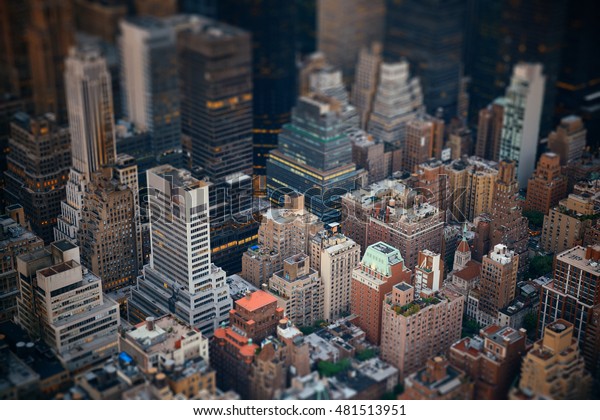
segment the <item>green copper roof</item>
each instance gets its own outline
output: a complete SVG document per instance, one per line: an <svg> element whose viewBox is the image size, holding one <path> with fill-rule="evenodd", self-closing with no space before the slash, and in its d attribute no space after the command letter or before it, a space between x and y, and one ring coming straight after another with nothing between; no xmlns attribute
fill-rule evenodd
<svg viewBox="0 0 600 420"><path fill-rule="evenodd" d="M399 250L383 242L377 242L367 248L361 262L362 264L371 268L385 276L391 276L391 266L404 261Z"/></svg>

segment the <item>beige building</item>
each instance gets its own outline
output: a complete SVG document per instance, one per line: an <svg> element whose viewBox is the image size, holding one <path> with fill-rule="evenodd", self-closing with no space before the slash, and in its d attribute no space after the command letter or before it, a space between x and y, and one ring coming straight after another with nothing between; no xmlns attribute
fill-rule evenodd
<svg viewBox="0 0 600 420"><path fill-rule="evenodd" d="M586 143L587 132L580 117L574 115L570 115L562 119L556 130L550 133L548 137L548 146L550 150L560 156L560 164L562 165L579 160L582 156Z"/></svg>
<svg viewBox="0 0 600 420"><path fill-rule="evenodd" d="M544 338L536 342L533 347L524 358L521 369L521 376L518 388L511 389L510 399L554 399L558 400L573 399L584 399L588 397L592 382L592 378L586 370L584 360L580 352L577 340L574 336L573 324L561 319L559 319L545 327Z"/></svg>
<svg viewBox="0 0 600 420"><path fill-rule="evenodd" d="M209 357L208 338L204 337L199 331L186 325L172 315L165 315L157 319L149 316L146 321L136 325L134 329L120 336L119 343L120 351L124 351L132 357L143 371L147 372L154 368L160 370L172 370L176 366L183 366L186 361L200 357L208 363Z"/></svg>
<svg viewBox="0 0 600 420"><path fill-rule="evenodd" d="M269 293L276 297L278 302L278 306L284 308L286 317L295 325L300 326L311 326L317 321L323 319L323 288L321 280L317 271L310 267L310 259L306 254L300 253L287 258L283 262L283 269L274 273L269 281L268 288Z"/></svg>
<svg viewBox="0 0 600 420"><path fill-rule="evenodd" d="M399 369L399 375L401 379L421 369L426 363L429 358L440 353L446 353L452 344L460 338L465 297L446 288L434 293L423 293L419 296L415 296L415 288L404 282L394 286L391 293L386 294L384 301L382 319L381 358Z"/></svg>
<svg viewBox="0 0 600 420"><path fill-rule="evenodd" d="M375 42L368 47L364 46L359 53L354 82L351 93L351 103L357 108L360 119L360 128L366 129L371 114L373 109L373 104L379 81L379 71L382 60L382 43Z"/></svg>
<svg viewBox="0 0 600 420"><path fill-rule="evenodd" d="M360 247L357 243L343 235L340 231L339 225L335 223L327 226L325 230L321 231L311 239L310 248L310 255L311 267L320 274L323 290L323 300L324 320L331 322L350 314L351 298L351 285L353 269L360 263Z"/></svg>
<svg viewBox="0 0 600 420"><path fill-rule="evenodd" d="M434 292L439 290L442 285L444 272L444 264L440 254L432 252L428 250L419 251L418 258L418 262L414 270L414 281L415 291L418 295L423 291L427 291Z"/></svg>
<svg viewBox="0 0 600 420"><path fill-rule="evenodd" d="M420 164L424 163L430 158L434 156L434 151L442 149L444 130L444 121L428 115L421 115L416 118L411 120L406 123L406 135L405 150L403 150L403 170L411 172L415 172Z"/></svg>

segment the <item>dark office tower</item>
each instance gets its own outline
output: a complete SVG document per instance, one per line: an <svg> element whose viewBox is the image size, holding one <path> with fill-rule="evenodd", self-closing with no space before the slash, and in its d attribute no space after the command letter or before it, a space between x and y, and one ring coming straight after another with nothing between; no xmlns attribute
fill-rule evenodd
<svg viewBox="0 0 600 420"><path fill-rule="evenodd" d="M6 205L4 189L6 182L4 175L7 168L7 157L10 150L9 144L10 126L11 121L14 114L20 111L24 111L24 101L13 95L7 94L3 96L0 94L0 208L2 208Z"/></svg>
<svg viewBox="0 0 600 420"><path fill-rule="evenodd" d="M26 30L29 17L28 1L0 0L0 40L0 91L17 96L30 98L31 93L29 60L26 37Z"/></svg>
<svg viewBox="0 0 600 420"><path fill-rule="evenodd" d="M316 51L317 47L316 31L317 19L317 0L294 0L296 7L296 14L297 18L295 27L296 31L296 50L303 56L310 54Z"/></svg>
<svg viewBox="0 0 600 420"><path fill-rule="evenodd" d="M27 30L28 48L31 71L34 112L37 115L49 112L55 114L58 123L66 123L67 119L64 72L65 62L69 49L74 43L74 26L71 1L59 0L30 0L30 25Z"/></svg>
<svg viewBox="0 0 600 420"><path fill-rule="evenodd" d="M264 192L264 177L266 173L266 161L270 152L277 147L278 135L281 131L281 127L290 120L292 108L296 101L296 58L294 42L295 12L295 3L291 1L269 0L222 0L218 2L220 20L247 30L252 34L253 58L253 110L254 114L253 133L253 145L254 149L253 162L255 175L260 175L256 182L261 184L256 190Z"/></svg>
<svg viewBox="0 0 600 420"><path fill-rule="evenodd" d="M424 102L429 113L434 115L438 108L443 108L445 121L457 115L462 67L464 21L466 0L408 0L400 2L387 0L385 45L384 52L387 59L398 60L404 57L408 59L415 74L420 77L424 93Z"/></svg>
<svg viewBox="0 0 600 420"><path fill-rule="evenodd" d="M600 146L600 98L598 81L600 80L600 55L595 52L600 38L600 9L597 2L593 0L570 1L568 5L567 24L565 32L565 40L563 44L561 69L558 77L556 106L557 116L563 117L572 114L576 114L581 116L589 133L590 144L593 148Z"/></svg>
<svg viewBox="0 0 600 420"><path fill-rule="evenodd" d="M546 136L554 125L552 120L555 102L557 77L559 73L562 48L565 30L566 0L547 1L543 0L527 0L517 1L495 0L483 1L469 0L468 20L467 27L471 28L468 35L465 57L466 73L471 78L470 101L470 117L475 120L478 111L486 106L504 93L510 82L513 67L520 61L542 63L546 78L544 102L541 121L540 136Z"/></svg>
<svg viewBox="0 0 600 420"><path fill-rule="evenodd" d="M217 18L218 14L218 4L219 0L180 0L179 4L180 6L181 13L196 14L212 18Z"/></svg>
<svg viewBox="0 0 600 420"><path fill-rule="evenodd" d="M217 182L232 174L252 175L252 89L251 42L249 33L232 26L198 16L184 17L180 24L189 26L178 32L178 42L181 94L182 129L183 135L191 138L192 165L201 167L213 182Z"/></svg>
<svg viewBox="0 0 600 420"><path fill-rule="evenodd" d="M120 22L121 35L119 41L121 68L121 85L123 114L141 131L148 131L151 135L150 148L159 163L168 163L178 167L181 162L181 124L176 39L175 29L163 20L150 16L126 18Z"/></svg>
<svg viewBox="0 0 600 420"><path fill-rule="evenodd" d="M347 192L355 189L358 178L363 174L363 170L357 170L352 160L350 139L345 131L346 126L341 103L335 99L318 94L310 94L299 99L297 106L293 110L291 123L285 125L280 136L278 149L272 152L267 164L267 192L270 200L279 204L283 196L293 191L306 195L306 208L325 222L334 222L340 219L340 197Z"/></svg>
<svg viewBox="0 0 600 420"><path fill-rule="evenodd" d="M53 241L53 229L57 222L57 217L61 211L61 202L65 197L65 186L67 182L71 160L71 144L69 130L58 126L51 115L37 118L32 118L24 113L17 113L11 124L11 134L9 142L10 152L7 158L8 168L5 174L7 182L6 190L8 201L12 203L20 203L24 208L26 217L31 224L31 229L47 243Z"/></svg>

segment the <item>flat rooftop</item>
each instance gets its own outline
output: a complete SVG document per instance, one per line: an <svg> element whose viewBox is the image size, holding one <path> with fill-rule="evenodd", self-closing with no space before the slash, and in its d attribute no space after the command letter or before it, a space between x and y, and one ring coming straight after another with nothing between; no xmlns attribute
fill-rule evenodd
<svg viewBox="0 0 600 420"><path fill-rule="evenodd" d="M138 323L135 329L127 333L128 337L138 342L144 349L148 353L165 352L169 352L177 349L177 342L184 338L193 336L200 333L196 330L184 324L171 315L167 315L154 320L154 329L149 330L146 322Z"/></svg>
<svg viewBox="0 0 600 420"><path fill-rule="evenodd" d="M278 302L276 298L270 294L261 290L258 290L236 301L235 302L235 306L238 306L250 312L255 311L270 304Z"/></svg>
<svg viewBox="0 0 600 420"><path fill-rule="evenodd" d="M190 172L184 169L178 169L170 165L163 165L147 170L150 172L170 182L173 187L178 187L186 189L193 189L208 186L208 184L193 177Z"/></svg>

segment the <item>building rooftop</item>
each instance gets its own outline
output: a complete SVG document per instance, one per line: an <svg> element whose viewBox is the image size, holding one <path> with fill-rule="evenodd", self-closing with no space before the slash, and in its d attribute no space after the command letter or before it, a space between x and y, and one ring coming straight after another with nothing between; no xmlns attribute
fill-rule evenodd
<svg viewBox="0 0 600 420"><path fill-rule="evenodd" d="M486 327L481 330L481 335L488 339L489 339L500 345L504 346L516 342L524 337L525 333L508 326L501 327L497 325L491 325Z"/></svg>
<svg viewBox="0 0 600 420"><path fill-rule="evenodd" d="M195 329L188 326L180 321L172 315L166 315L154 320L148 320L136 325L134 329L126 333L127 337L135 341L149 354L160 352L164 353L171 352L177 349L181 346L181 340L196 335L201 335L201 333Z"/></svg>
<svg viewBox="0 0 600 420"><path fill-rule="evenodd" d="M454 273L455 276L466 281L475 279L480 276L481 270L481 263L476 261L472 260L468 261L464 268Z"/></svg>
<svg viewBox="0 0 600 420"><path fill-rule="evenodd" d="M383 242L378 242L369 246L368 246L362 259L361 264L366 267L368 267L387 277L391 276L391 266L404 262L399 250Z"/></svg>
<svg viewBox="0 0 600 420"><path fill-rule="evenodd" d="M589 273L594 273L594 275L600 275L600 259L597 257L600 256L600 245L596 245L591 247L585 248L581 246L576 246L573 248L564 251L556 255L556 259L567 263ZM590 252L587 252L589 248Z"/></svg>
<svg viewBox="0 0 600 420"><path fill-rule="evenodd" d="M230 294L233 300L237 300L241 299L245 296L247 292L254 292L259 289L244 279L240 276L236 274L226 277L226 282L229 286Z"/></svg>
<svg viewBox="0 0 600 420"><path fill-rule="evenodd" d="M252 293L249 293L244 297L236 301L235 302L235 306L241 307L247 311L252 312L262 308L273 303L278 302L276 298L270 294L261 290L258 290Z"/></svg>
<svg viewBox="0 0 600 420"><path fill-rule="evenodd" d="M178 187L183 188L186 190L191 190L202 187L207 187L208 184L193 177L189 171L184 169L177 169L170 165L163 165L147 170L150 172L164 179L168 182L170 182L173 187Z"/></svg>

